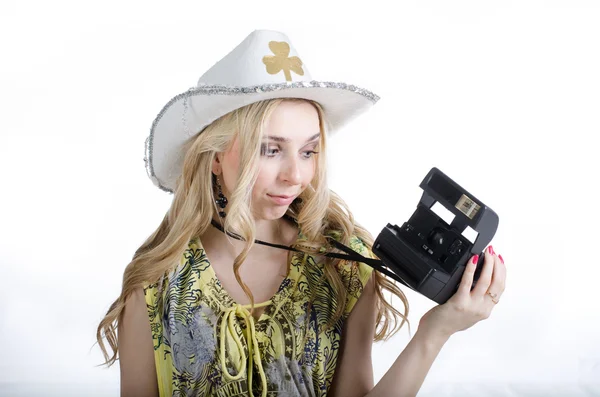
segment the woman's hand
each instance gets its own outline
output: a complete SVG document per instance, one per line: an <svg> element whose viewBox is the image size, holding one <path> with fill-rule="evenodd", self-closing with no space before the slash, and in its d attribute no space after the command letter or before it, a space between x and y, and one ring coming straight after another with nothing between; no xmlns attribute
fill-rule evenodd
<svg viewBox="0 0 600 397"><path fill-rule="evenodd" d="M421 318L418 330L430 336L447 339L454 333L468 329L476 323L489 317L495 305L499 300L505 289L506 268L502 257L495 254L490 245L485 251L485 257L482 272L472 291L473 277L478 259L477 256L471 257L466 267L459 287L455 294L445 303L434 307Z"/></svg>

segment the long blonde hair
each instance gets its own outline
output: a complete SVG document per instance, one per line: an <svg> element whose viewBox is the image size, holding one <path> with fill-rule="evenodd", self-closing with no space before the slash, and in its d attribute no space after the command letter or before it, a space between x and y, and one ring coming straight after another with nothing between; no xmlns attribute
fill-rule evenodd
<svg viewBox="0 0 600 397"><path fill-rule="evenodd" d="M265 122L282 101L304 101L300 99L272 99L251 104L233 111L216 120L186 143L182 172L177 181L172 204L158 228L136 252L124 271L122 291L98 326L96 337L105 358L105 362L109 367L117 360L118 346L117 331L127 297L136 289L157 281L176 264L191 239L202 235L210 225L214 213L217 209L211 175L213 162L217 153L227 151L235 138L239 139L240 157L240 171L235 189L232 191L224 224L225 231L236 233L246 241L246 245L233 264L236 279L253 303L252 293L240 278L239 269L254 244L255 230L251 209L252 187L257 177L261 141ZM286 214L294 218L309 242L302 242L302 250L315 252L328 243L326 236L329 231L341 232L341 243L348 245L351 236L356 235L371 250L374 240L369 232L357 223L344 201L326 186L326 139L324 114L320 104L308 100L318 112L321 132L319 154L315 156L317 163L315 177L301 195L302 203L295 202L290 205ZM396 333L408 320L409 305L405 296L395 283L378 272L373 272L378 300L377 328L374 341L384 340ZM347 300L347 293L341 278L335 266L325 266L325 275L332 286L339 303ZM405 310L403 315L386 300L383 291L388 291L403 302ZM329 324L334 324L343 314L343 306L339 304ZM110 357L104 343L105 337L113 353ZM328 264L340 260L327 257Z"/></svg>

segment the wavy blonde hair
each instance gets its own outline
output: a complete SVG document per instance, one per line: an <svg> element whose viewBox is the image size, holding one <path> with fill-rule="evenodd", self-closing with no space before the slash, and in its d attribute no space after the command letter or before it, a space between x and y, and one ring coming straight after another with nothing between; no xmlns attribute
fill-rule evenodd
<svg viewBox="0 0 600 397"><path fill-rule="evenodd" d="M192 238L201 237L210 225L213 215L217 210L212 179L212 165L217 153L228 151L236 137L239 141L240 155L240 170L235 188L229 197L228 213L223 226L225 231L237 234L248 243L233 263L236 279L253 304L254 300L250 290L240 278L239 269L254 244L255 236L254 222L251 211L252 188L259 172L260 147L265 123L278 105L283 101L306 101L302 99L283 99L279 98L254 103L233 111L216 120L186 143L182 172L177 181L172 204L158 228L135 253L124 272L121 294L112 304L97 328L96 338L105 358L104 364L111 366L117 360L118 346L117 332L127 297L136 289L147 283L154 283L175 266ZM313 254L329 243L325 236L331 231L341 232L341 243L348 245L351 236L356 235L371 250L374 240L369 232L357 223L344 201L326 186L326 138L324 114L320 104L308 100L318 112L321 133L319 154L315 155L316 171L313 180L300 196L302 203L295 201L290 205L286 214L295 219L308 241L294 247ZM378 272L373 272L378 300L377 329L374 337L375 341L385 340L394 334L407 322L409 307L407 298L394 282ZM347 301L347 291L334 265L340 260L326 257L325 276L332 286L338 302ZM403 302L405 310L403 315L385 299L384 291L388 291ZM343 314L344 306L339 304L330 324L336 323ZM112 350L112 355L108 354L103 338L105 337Z"/></svg>

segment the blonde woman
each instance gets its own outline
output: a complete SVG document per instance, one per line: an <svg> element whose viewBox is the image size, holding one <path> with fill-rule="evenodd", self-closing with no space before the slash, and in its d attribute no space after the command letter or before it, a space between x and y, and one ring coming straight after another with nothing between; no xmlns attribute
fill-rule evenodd
<svg viewBox="0 0 600 397"><path fill-rule="evenodd" d="M378 101L376 94L348 84L313 81L285 34L272 31L255 31L201 77L197 86L173 98L155 118L147 144L147 167L150 178L161 189L173 193L172 205L159 227L136 252L124 275L122 291L98 327L97 338L108 365L120 360L122 396L415 396L436 356L449 337L488 316L497 300L490 299L490 290L497 299L504 290L505 264L489 249L480 279L471 291L474 264L467 267L459 291L446 303L425 314L414 337L382 379L374 386L371 352L372 342L385 339L405 325L409 304L397 285L365 264L329 258L332 238L371 258L372 236L356 222L341 198L326 187L327 136ZM383 291L390 292L404 303L403 314L387 302ZM108 341L112 354L107 351L104 339Z"/></svg>

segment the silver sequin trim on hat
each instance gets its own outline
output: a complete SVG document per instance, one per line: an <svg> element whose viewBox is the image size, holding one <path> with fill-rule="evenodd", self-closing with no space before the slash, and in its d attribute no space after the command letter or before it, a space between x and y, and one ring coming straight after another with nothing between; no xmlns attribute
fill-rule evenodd
<svg viewBox="0 0 600 397"><path fill-rule="evenodd" d="M185 131L188 128L185 116L188 107L187 98L197 95L239 95L278 91L282 89L299 88L309 88L314 87L340 89L345 90L352 91L362 96L375 103L381 98L370 91L357 86L339 82L301 81L299 82L290 82L243 87L218 85L199 84L199 86L190 88L185 92L174 97L165 105L152 124L150 134L145 143L145 156L144 158L147 174L161 190L170 193L174 193L171 189L164 187L157 179L154 172L152 163L153 151L153 138L155 127L162 117L172 104L184 98L184 111L182 117L182 122Z"/></svg>

